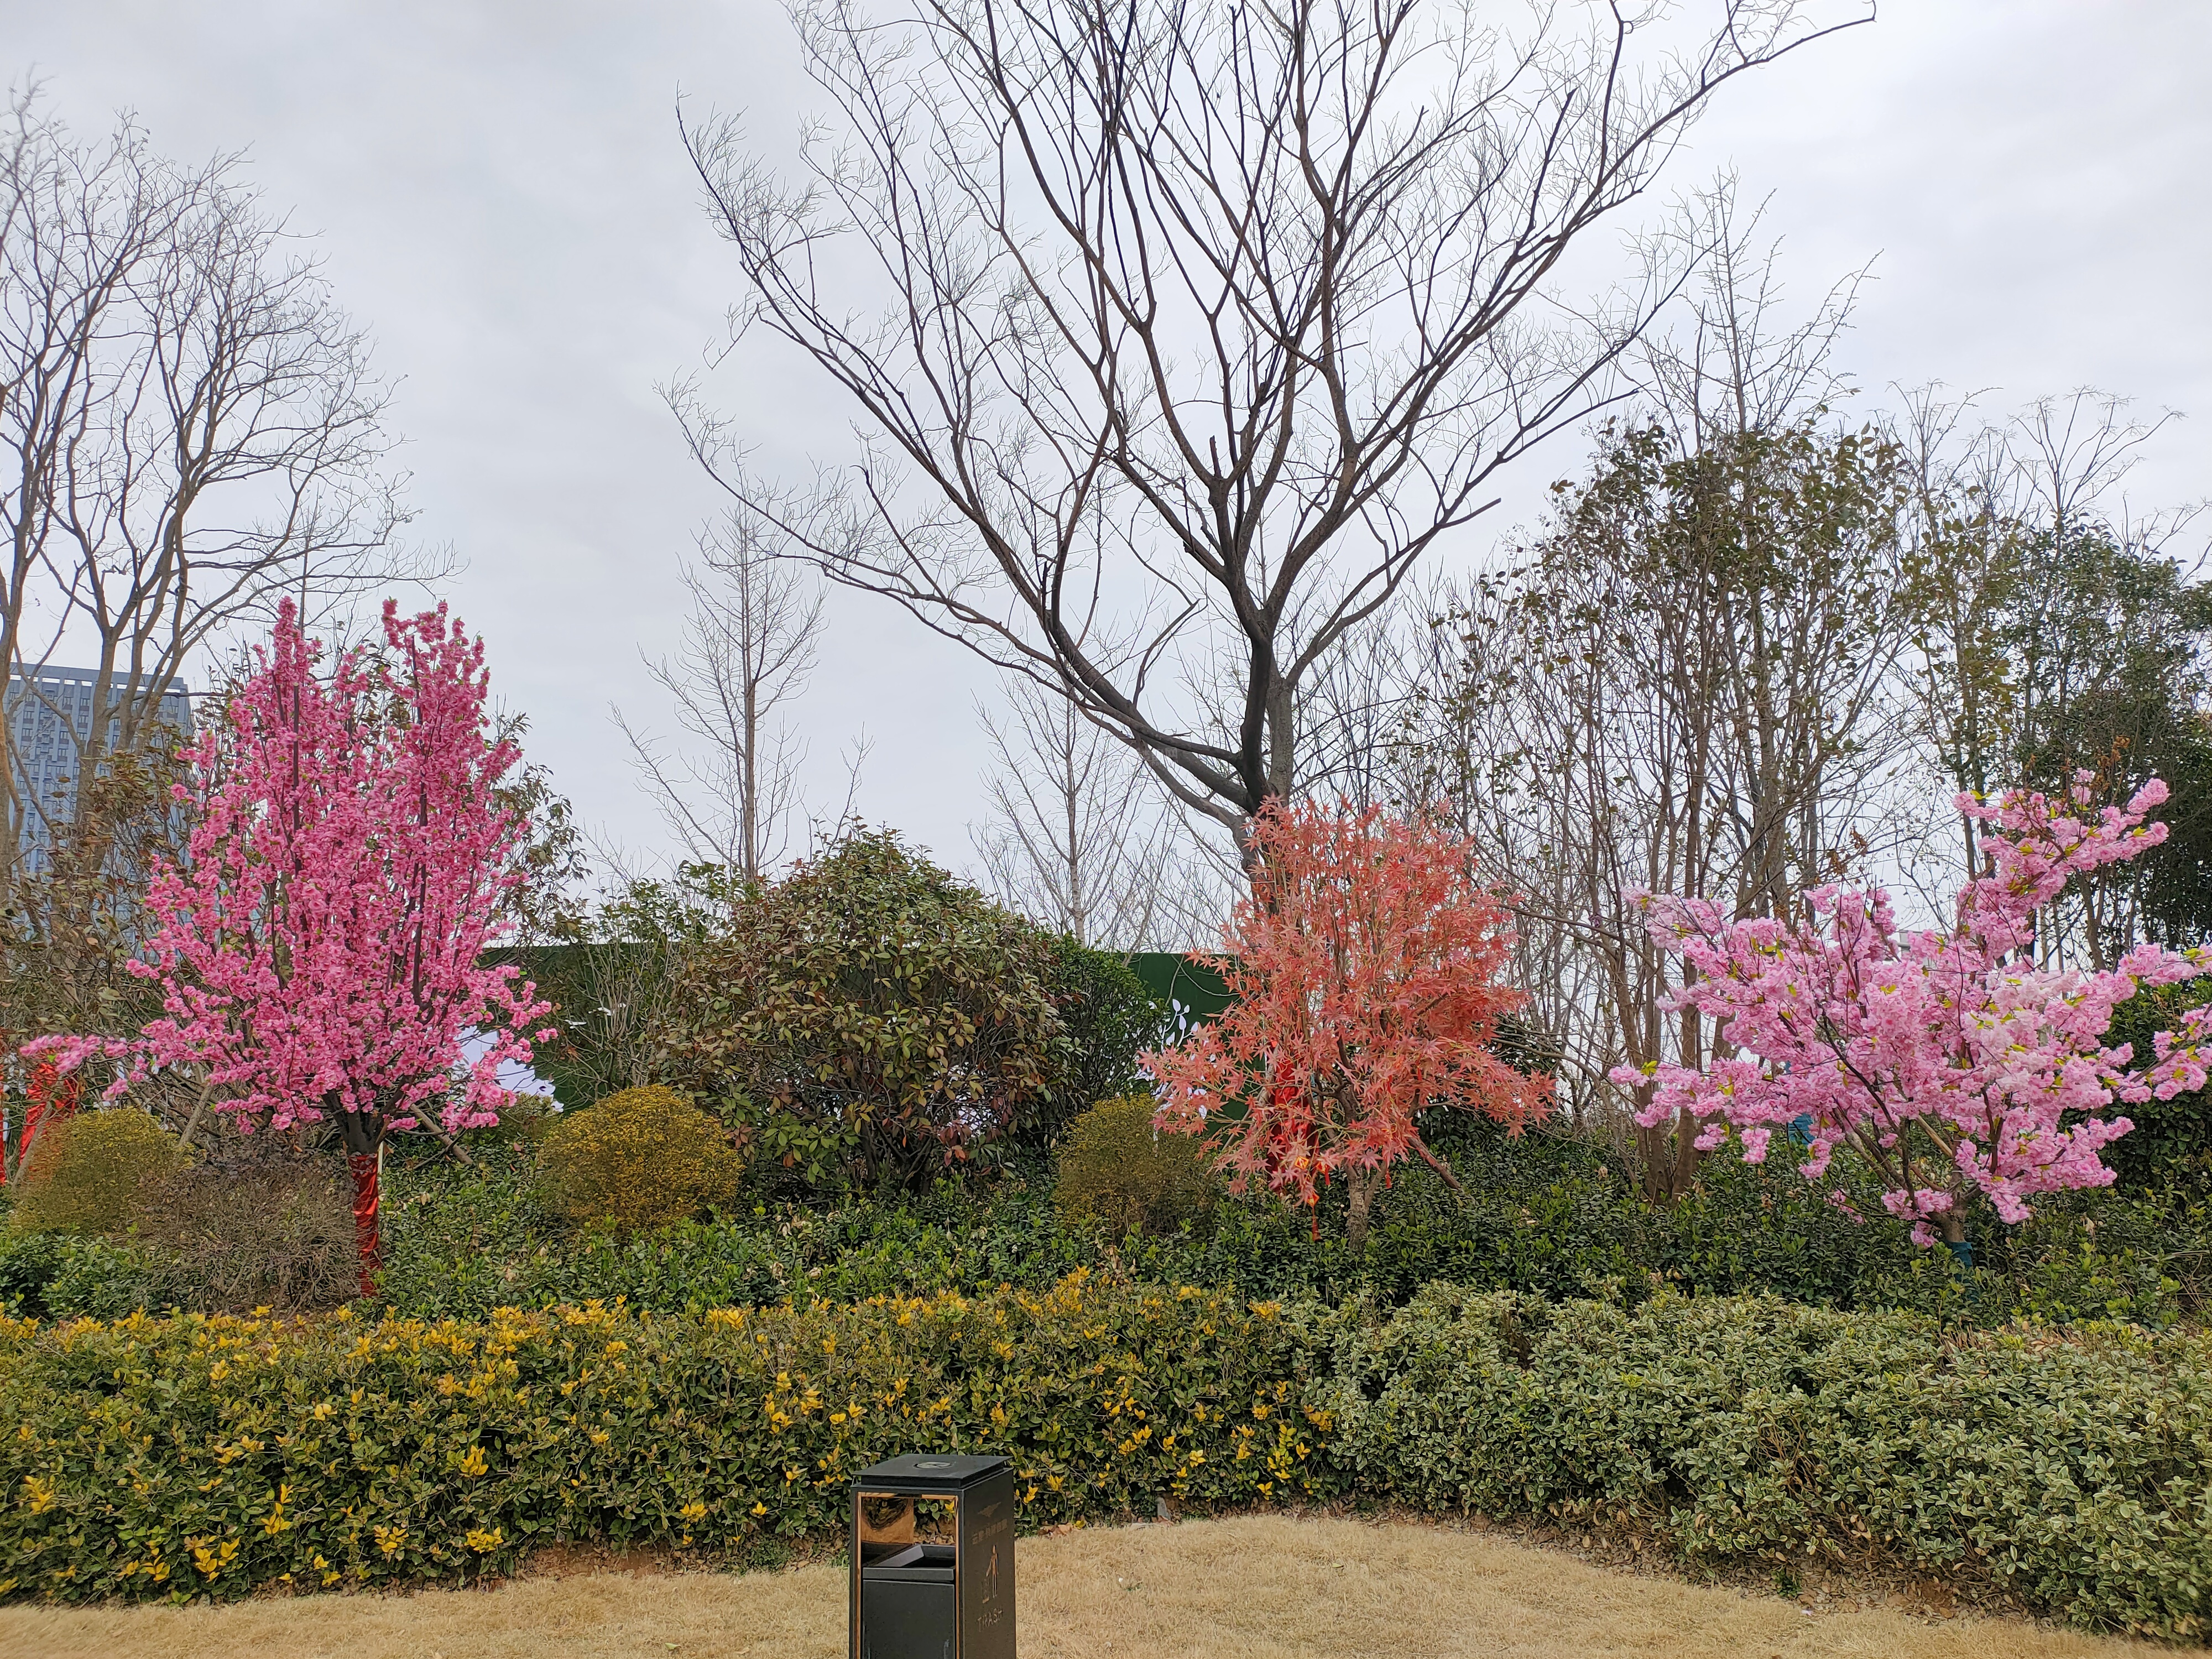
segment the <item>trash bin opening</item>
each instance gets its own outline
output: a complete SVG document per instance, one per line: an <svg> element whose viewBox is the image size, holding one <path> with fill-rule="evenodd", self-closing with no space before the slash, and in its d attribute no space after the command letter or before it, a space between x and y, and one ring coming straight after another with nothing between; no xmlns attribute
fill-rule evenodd
<svg viewBox="0 0 2212 1659"><path fill-rule="evenodd" d="M859 1540L864 1544L880 1542L904 1544L918 1542L951 1545L957 1537L957 1496L929 1496L864 1492L858 1494Z"/></svg>

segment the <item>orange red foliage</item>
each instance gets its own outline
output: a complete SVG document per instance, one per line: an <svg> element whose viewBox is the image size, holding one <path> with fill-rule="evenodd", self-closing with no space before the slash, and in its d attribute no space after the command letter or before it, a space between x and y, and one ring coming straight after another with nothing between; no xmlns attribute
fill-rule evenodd
<svg viewBox="0 0 2212 1659"><path fill-rule="evenodd" d="M1419 1115L1438 1106L1478 1110L1517 1128L1549 1111L1552 1080L1517 1073L1492 1052L1499 1018L1525 1004L1525 994L1501 981L1514 939L1504 900L1481 883L1468 841L1433 817L1272 803L1253 823L1260 874L1224 929L1224 956L1204 958L1224 977L1235 1000L1221 1019L1142 1060L1160 1087L1160 1125L1202 1135L1237 1188L1254 1179L1310 1206L1332 1174L1353 1175L1357 1199L1369 1177L1413 1155L1444 1168L1420 1136Z"/></svg>

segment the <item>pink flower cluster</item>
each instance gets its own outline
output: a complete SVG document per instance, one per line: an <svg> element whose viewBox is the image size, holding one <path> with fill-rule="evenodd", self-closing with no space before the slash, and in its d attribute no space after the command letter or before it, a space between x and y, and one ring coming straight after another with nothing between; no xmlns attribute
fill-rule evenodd
<svg viewBox="0 0 2212 1659"><path fill-rule="evenodd" d="M520 877L513 858L526 825L496 792L518 751L489 733L483 648L440 608L404 620L386 603L382 653L347 652L319 679L316 646L288 601L257 668L187 752L194 778L177 793L194 815L187 867L163 869L148 893L154 930L132 971L162 984L165 1012L132 1040L58 1036L30 1045L70 1069L97 1054L118 1063L112 1096L155 1067L201 1067L217 1107L249 1128L318 1121L331 1109L364 1114L377 1130L439 1121L448 1133L494 1122L508 1097L496 1080L503 1065L530 1060L529 1026L550 1011L512 966L481 966L483 951L497 942L500 900ZM472 1063L463 1065L462 1040L473 1029L491 1038Z"/></svg>
<svg viewBox="0 0 2212 1659"><path fill-rule="evenodd" d="M1728 921L1711 902L1638 894L1653 939L1683 957L1689 976L1668 1007L1695 1010L1714 1022L1719 1058L1701 1070L1671 1063L1614 1070L1615 1083L1650 1090L1638 1121L1656 1127L1686 1109L1707 1125L1697 1144L1711 1150L1735 1127L1750 1162L1763 1160L1775 1130L1809 1118L1808 1177L1824 1176L1836 1148L1849 1146L1882 1176L1890 1212L1913 1221L1917 1243L1958 1237L1963 1200L1978 1189L2008 1223L2026 1218L2033 1194L2111 1183L2100 1149L2133 1126L2111 1109L2202 1085L2211 1061L2212 1008L2187 1014L2181 1036L2160 1033L2157 1066L2131 1071L2130 1048L2103 1046L2115 1008L2140 987L2186 981L2212 968L2205 953L2139 945L2107 972L2050 964L2038 952L2038 919L2076 876L2134 857L2164 839L2165 826L2145 820L2168 792L2153 779L2123 807L2089 811L2091 778L2083 775L2065 797L2018 792L1993 805L1962 794L1959 810L1984 824L1988 872L1961 890L1954 927L1899 933L1886 892L1823 887L1807 893L1808 919Z"/></svg>

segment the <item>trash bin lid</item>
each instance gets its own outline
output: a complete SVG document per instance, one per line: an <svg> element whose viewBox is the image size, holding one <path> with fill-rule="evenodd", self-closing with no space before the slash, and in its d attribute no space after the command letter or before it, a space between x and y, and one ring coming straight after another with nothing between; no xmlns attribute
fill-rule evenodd
<svg viewBox="0 0 2212 1659"><path fill-rule="evenodd" d="M911 1454L888 1460L863 1470L854 1477L854 1485L862 1488L882 1486L951 1490L967 1486L1011 1467L1006 1457L945 1454Z"/></svg>

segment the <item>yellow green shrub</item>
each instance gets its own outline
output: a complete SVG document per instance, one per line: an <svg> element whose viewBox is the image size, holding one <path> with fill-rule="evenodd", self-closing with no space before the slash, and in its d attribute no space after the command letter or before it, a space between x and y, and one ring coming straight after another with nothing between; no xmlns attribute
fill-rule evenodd
<svg viewBox="0 0 2212 1659"><path fill-rule="evenodd" d="M543 1139L544 1194L549 1207L577 1224L609 1224L624 1233L688 1219L735 1193L744 1164L720 1125L679 1094L665 1087L648 1086L622 1091L583 1110L563 1115Z"/></svg>
<svg viewBox="0 0 2212 1659"><path fill-rule="evenodd" d="M1154 1128L1155 1100L1146 1094L1100 1102L1073 1121L1060 1145L1054 1194L1056 1203L1065 1214L1102 1220L1118 1236L1170 1234L1211 1208L1218 1183L1195 1138Z"/></svg>
<svg viewBox="0 0 2212 1659"><path fill-rule="evenodd" d="M1662 1297L1634 1310L1431 1285L1400 1310L1246 1304L1231 1294L1076 1275L1051 1289L640 1316L618 1304L501 1311L483 1322L133 1316L110 1323L0 1321L0 1596L165 1598L466 1578L508 1569L531 1545L571 1540L750 1557L781 1537L838 1541L849 1477L887 1455L927 1449L1009 1455L1024 1525L1150 1513L1161 1495L1201 1510L1332 1498L1612 1528L1693 1559L1781 1565L1813 1559L1996 1585L2072 1622L2178 1640L2205 1638L2212 1581L2212 1333L2109 1326L1966 1334L1911 1315L1836 1312L1759 1297Z"/></svg>
<svg viewBox="0 0 2212 1659"><path fill-rule="evenodd" d="M81 1234L118 1234L126 1230L143 1186L171 1172L177 1162L176 1143L148 1112L120 1108L83 1112L43 1125L33 1139L23 1169L21 1194L14 1211L15 1224L36 1231Z"/></svg>
<svg viewBox="0 0 2212 1659"><path fill-rule="evenodd" d="M1004 1453L1015 1459L1022 1515L1032 1524L1151 1512L1161 1495L1206 1508L1303 1498L1321 1433L1301 1409L1294 1338L1277 1310L1214 1291L1107 1283L1078 1273L1051 1290L640 1317L618 1305L501 1312L484 1323L179 1316L38 1327L0 1318L0 1596L148 1598L465 1578L510 1567L527 1547L571 1538L742 1555L777 1537L838 1535L846 1481L862 1467L916 1449Z"/></svg>

